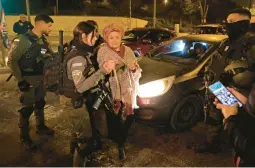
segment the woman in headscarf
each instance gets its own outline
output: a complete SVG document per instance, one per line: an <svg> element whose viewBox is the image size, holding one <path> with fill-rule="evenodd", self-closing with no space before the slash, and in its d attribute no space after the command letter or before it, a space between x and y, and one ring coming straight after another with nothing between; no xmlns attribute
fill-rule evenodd
<svg viewBox="0 0 255 168"><path fill-rule="evenodd" d="M139 79L141 76L141 70L138 64L137 65L137 60L132 50L128 47L122 44L121 41L124 34L124 29L116 24L110 24L104 28L103 33L103 37L106 43L102 44L98 52L98 62L100 67L106 61L110 60L114 60L116 63L116 67L110 75L109 80L111 90L114 101L114 114L107 114L108 120L110 116L111 122L108 123L108 133L109 138L117 142L119 151L119 159L124 161L127 157L125 151L124 144L127 138L128 131L133 121L133 109L136 103L136 98L138 86Z"/></svg>

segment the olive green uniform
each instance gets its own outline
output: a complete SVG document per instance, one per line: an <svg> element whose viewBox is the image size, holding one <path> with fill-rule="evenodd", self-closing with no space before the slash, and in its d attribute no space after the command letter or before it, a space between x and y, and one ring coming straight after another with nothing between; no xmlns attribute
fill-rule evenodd
<svg viewBox="0 0 255 168"><path fill-rule="evenodd" d="M45 44L45 46L49 46L44 36L40 38L31 31L29 31L27 35L19 35L14 41L11 47L9 54L8 61L8 65L10 68L12 73L16 78L18 82L24 81L24 80L30 84L29 90L25 92L21 92L20 101L22 107L19 111L19 124L21 137L29 136L29 118L34 111L36 123L37 128L44 126L44 110L45 102L44 97L46 96L46 92L43 85L43 73L33 73L30 68L22 69L20 65L20 60L25 57L27 57L29 53L35 56L36 60L35 64L42 65L45 57L50 56L51 51L48 47L46 51L46 49L40 48L41 52L33 53L31 48L33 46ZM23 62L23 64L31 64L28 62ZM30 41L33 40L33 42Z"/></svg>

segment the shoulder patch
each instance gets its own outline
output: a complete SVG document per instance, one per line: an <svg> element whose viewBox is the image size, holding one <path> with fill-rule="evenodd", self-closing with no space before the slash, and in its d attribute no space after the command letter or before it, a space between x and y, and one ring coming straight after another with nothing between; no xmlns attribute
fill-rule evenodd
<svg viewBox="0 0 255 168"><path fill-rule="evenodd" d="M74 70L73 72L72 70L72 77L75 84L78 84L82 77L82 71L78 70Z"/></svg>
<svg viewBox="0 0 255 168"><path fill-rule="evenodd" d="M9 55L10 54L14 51L15 51L16 47L17 49L17 44L16 43L12 43L11 47L9 51Z"/></svg>

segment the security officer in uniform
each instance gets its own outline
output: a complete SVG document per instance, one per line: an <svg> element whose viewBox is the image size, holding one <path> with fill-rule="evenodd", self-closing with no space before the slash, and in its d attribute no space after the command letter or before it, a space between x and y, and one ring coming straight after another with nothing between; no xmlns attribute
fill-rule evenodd
<svg viewBox="0 0 255 168"><path fill-rule="evenodd" d="M110 73L115 67L115 61L106 61L100 69L96 70L90 58L93 54L94 45L97 39L95 27L85 22L80 22L73 31L74 37L72 41L73 46L71 51L67 55L64 59L64 62L67 62L66 69L67 78L74 83L75 89L75 93L72 97L71 101L74 109L69 116L72 124L73 130L72 134L77 143L74 151L73 166L82 166L85 157L92 152L99 149L101 147L96 144L92 144L95 142L92 138L92 143L87 143L86 140L87 133L86 128L87 109L85 105L85 109L80 109L83 105L85 99L86 102L87 96L91 94L97 85L100 80L104 79L105 75Z"/></svg>
<svg viewBox="0 0 255 168"><path fill-rule="evenodd" d="M211 60L209 67L209 71L213 72L213 81L220 80L225 86L229 86L235 88L244 95L248 95L252 86L254 80L255 60L255 38L252 33L248 33L250 24L251 15L250 11L242 8L240 9L236 9L230 12L227 18L226 28L227 32L229 38L223 42L220 46L218 50L218 54L214 55ZM222 125L223 117L222 113L218 110L214 109L213 112L210 112L211 122L212 126L208 129L207 136L207 142L195 146L195 151L199 153L209 152L210 153L216 153L220 152L220 134L223 129Z"/></svg>
<svg viewBox="0 0 255 168"><path fill-rule="evenodd" d="M9 66L13 74L16 78L18 82L18 86L21 93L20 100L22 107L19 111L19 119L20 137L20 141L25 145L25 149L34 151L36 150L36 146L31 139L29 133L29 119L32 113L34 112L36 124L36 133L40 135L53 135L54 131L46 126L44 122L44 110L45 102L44 98L46 94L43 85L43 72L44 60L46 56L51 56L51 50L48 45L49 45L45 37L50 33L53 22L52 18L47 15L37 15L35 18L35 26L33 30L28 32L24 35L20 35L15 39L10 51L9 54L8 66Z"/></svg>

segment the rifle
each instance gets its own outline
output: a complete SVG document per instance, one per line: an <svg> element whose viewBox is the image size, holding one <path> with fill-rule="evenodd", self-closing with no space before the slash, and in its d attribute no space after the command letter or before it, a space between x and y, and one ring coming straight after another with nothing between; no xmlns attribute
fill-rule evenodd
<svg viewBox="0 0 255 168"><path fill-rule="evenodd" d="M64 34L63 30L60 30L59 33L59 44L58 48L59 58L59 70L60 68L59 73L59 88L61 91L61 89L63 85L63 65L64 55L64 51L63 36L63 32Z"/></svg>
<svg viewBox="0 0 255 168"><path fill-rule="evenodd" d="M93 107L93 109L97 111L102 103L105 103L103 104L106 109L107 110L111 112L113 112L113 102L110 90L108 88L105 83L101 80L98 82L97 89L98 89L97 94L97 99L94 103L92 107Z"/></svg>
<svg viewBox="0 0 255 168"><path fill-rule="evenodd" d="M96 112L100 109L99 108L102 104L103 102L103 105L108 112L112 112L113 114L113 102L111 97L111 93L106 85L103 80L100 80L98 83L97 87L94 89L98 90L96 92L96 97L97 97L92 106L92 111L89 111L89 115L91 128L92 132L92 138L95 140L97 140L100 136L98 129L96 125L95 116Z"/></svg>

